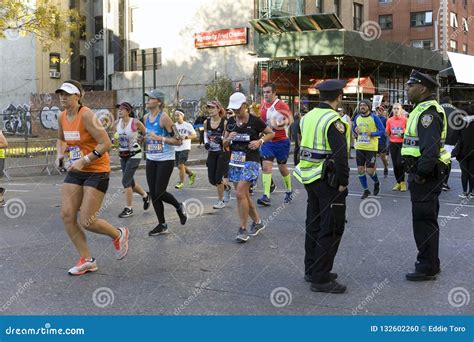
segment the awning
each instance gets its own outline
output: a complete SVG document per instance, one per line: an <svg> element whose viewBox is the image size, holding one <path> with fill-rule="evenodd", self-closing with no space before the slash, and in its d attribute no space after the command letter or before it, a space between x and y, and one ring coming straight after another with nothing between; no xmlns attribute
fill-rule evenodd
<svg viewBox="0 0 474 342"><path fill-rule="evenodd" d="M357 88L360 94L375 94L375 87L370 77L360 77L360 82L358 78L348 78L346 86L343 90L344 94L357 94ZM319 84L326 80L322 79L312 79L312 85L308 89L308 94L319 94L319 91L315 87Z"/></svg>
<svg viewBox="0 0 474 342"><path fill-rule="evenodd" d="M448 57L451 63L456 79L457 83L474 84L474 71L473 67L474 63L474 56L450 52L448 52Z"/></svg>
<svg viewBox="0 0 474 342"><path fill-rule="evenodd" d="M341 22L335 14L328 14L317 14L301 16L278 17L274 18L250 20L250 23L255 30L262 34L273 33L293 32L314 31L320 31L328 29L342 29L343 27Z"/></svg>

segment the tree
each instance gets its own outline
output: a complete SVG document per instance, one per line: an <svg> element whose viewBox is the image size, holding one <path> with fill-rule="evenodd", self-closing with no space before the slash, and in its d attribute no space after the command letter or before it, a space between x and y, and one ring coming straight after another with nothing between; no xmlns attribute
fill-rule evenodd
<svg viewBox="0 0 474 342"><path fill-rule="evenodd" d="M44 50L48 50L53 42L58 43L64 43L67 47L74 37L74 33L79 32L81 26L82 20L77 11L73 9L62 9L58 0L1 0L0 5L0 38L5 38L11 40L16 40L23 36L30 34L35 34L38 39L43 43Z"/></svg>
<svg viewBox="0 0 474 342"><path fill-rule="evenodd" d="M209 101L217 99L225 109L228 105L229 98L235 91L233 87L231 79L226 76L220 76L215 79L209 84L207 85L206 90L206 96L201 100L201 104L205 104Z"/></svg>

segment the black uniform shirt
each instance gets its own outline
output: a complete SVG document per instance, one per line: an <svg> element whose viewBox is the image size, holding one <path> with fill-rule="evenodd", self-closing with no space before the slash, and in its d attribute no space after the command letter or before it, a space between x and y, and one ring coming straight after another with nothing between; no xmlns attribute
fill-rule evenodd
<svg viewBox="0 0 474 342"><path fill-rule="evenodd" d="M349 175L350 169L348 163L348 158L347 141L345 136L345 132L341 132L336 126L337 120L329 127L327 135L328 141L332 151L332 155L335 162L336 175L338 179L339 185L347 186L349 181ZM318 108L333 109L329 104L322 102L318 105ZM345 129L347 129L345 125L341 123L338 124L339 129L342 124Z"/></svg>
<svg viewBox="0 0 474 342"><path fill-rule="evenodd" d="M443 124L443 115L437 112L435 107L431 106L421 114L417 124L417 128L419 140L419 146L421 155L418 160L417 165L417 174L420 176L425 178L433 174L433 170L435 170L440 153L441 139L441 135ZM421 102L433 100L433 97L430 97Z"/></svg>

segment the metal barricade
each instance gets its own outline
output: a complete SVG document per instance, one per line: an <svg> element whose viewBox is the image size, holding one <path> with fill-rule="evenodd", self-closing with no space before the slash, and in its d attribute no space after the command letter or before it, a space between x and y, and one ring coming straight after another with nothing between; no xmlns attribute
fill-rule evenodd
<svg viewBox="0 0 474 342"><path fill-rule="evenodd" d="M13 171L17 174L25 175L29 175L37 173L42 173L47 170L48 175L52 175L52 171L56 171L61 174L60 170L55 166L56 146L56 139L50 139L48 140L35 140L13 141L9 141L5 156L5 166L3 173L9 181L11 180Z"/></svg>

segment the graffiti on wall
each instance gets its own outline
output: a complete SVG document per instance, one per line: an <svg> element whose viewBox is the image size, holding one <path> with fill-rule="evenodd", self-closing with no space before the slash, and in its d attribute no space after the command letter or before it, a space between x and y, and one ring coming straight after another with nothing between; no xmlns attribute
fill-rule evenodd
<svg viewBox="0 0 474 342"><path fill-rule="evenodd" d="M9 104L6 108L2 110L2 125L5 133L13 135L32 135L32 128L30 106L25 104L23 105L17 105Z"/></svg>
<svg viewBox="0 0 474 342"><path fill-rule="evenodd" d="M195 118L198 114L200 110L200 101L198 100L180 100L180 108L184 110L186 118L190 119L191 118Z"/></svg>
<svg viewBox="0 0 474 342"><path fill-rule="evenodd" d="M58 119L60 111L60 109L56 106L49 107L45 106L41 110L39 117L41 125L46 129L57 130L58 128Z"/></svg>

